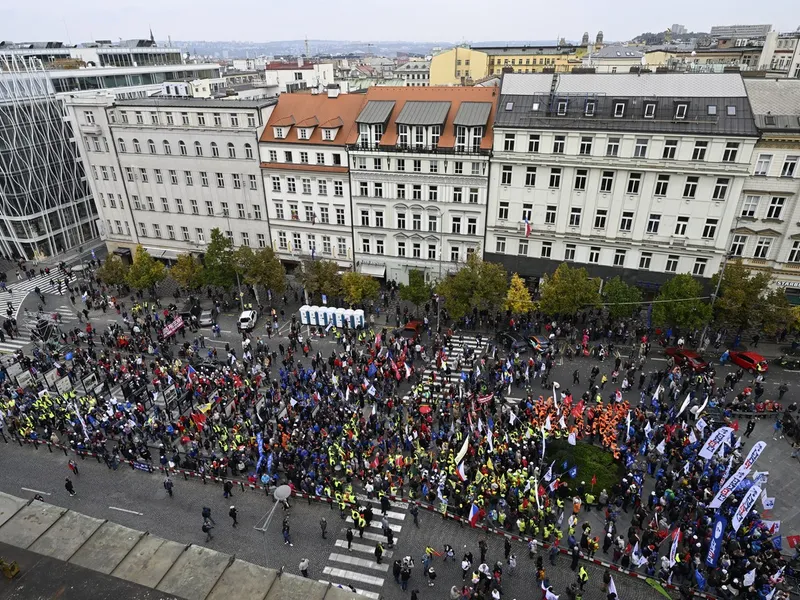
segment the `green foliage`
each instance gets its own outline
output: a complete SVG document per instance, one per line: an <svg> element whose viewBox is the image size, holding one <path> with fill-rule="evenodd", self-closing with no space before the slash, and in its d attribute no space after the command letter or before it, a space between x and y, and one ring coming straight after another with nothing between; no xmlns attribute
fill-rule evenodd
<svg viewBox="0 0 800 600"><path fill-rule="evenodd" d="M790 320L789 305L783 292L770 289L769 285L771 278L770 274L765 272L754 272L744 266L739 259L727 263L719 290L719 295L714 306L714 315L716 320L741 330L756 324L762 324L767 331L774 331L778 324L785 324ZM719 280L719 273L714 276L712 281L715 286Z"/></svg>
<svg viewBox="0 0 800 600"><path fill-rule="evenodd" d="M151 257L147 252L140 244L136 249L134 256L133 263L127 273L126 280L132 288L142 290L148 289L154 291L156 285L166 277L166 269L164 264Z"/></svg>
<svg viewBox="0 0 800 600"><path fill-rule="evenodd" d="M248 247L243 246L236 251L236 262L247 285L256 286L260 285L276 294L281 294L286 289L286 275L284 267L276 256L272 248L263 248L254 252Z"/></svg>
<svg viewBox="0 0 800 600"><path fill-rule="evenodd" d="M514 314L521 315L528 314L534 310L534 304L531 295L522 278L517 273L513 273L511 278L506 297L505 304L505 308Z"/></svg>
<svg viewBox="0 0 800 600"><path fill-rule="evenodd" d="M413 303L418 308L432 297L433 290L432 286L425 281L424 272L419 270L411 270L409 273L409 283L406 285L400 283L399 290L399 295L401 300Z"/></svg>
<svg viewBox="0 0 800 600"><path fill-rule="evenodd" d="M108 255L103 264L97 271L97 275L102 281L108 285L119 286L125 284L128 271L128 267L117 254L113 254Z"/></svg>
<svg viewBox="0 0 800 600"><path fill-rule="evenodd" d="M457 272L448 276L438 284L436 290L444 299L445 307L454 319L458 319L464 316L475 308L479 310L497 310L504 302L508 285L506 272L499 264L484 262L475 252L468 257L467 264Z"/></svg>
<svg viewBox="0 0 800 600"><path fill-rule="evenodd" d="M705 295L702 285L689 274L680 274L673 277L662 286L653 304L652 321L656 326L674 326L691 329L703 326L709 319L711 315L711 306L701 297Z"/></svg>
<svg viewBox="0 0 800 600"><path fill-rule="evenodd" d="M204 278L206 284L226 290L231 290L236 280L236 267L233 254L233 243L217 228L212 228L211 237L204 258Z"/></svg>
<svg viewBox="0 0 800 600"><path fill-rule="evenodd" d="M312 297L320 296L324 294L330 299L341 296L342 292L342 279L339 273L339 266L335 262L324 260L308 260L303 263L303 267L300 279L312 302Z"/></svg>
<svg viewBox="0 0 800 600"><path fill-rule="evenodd" d="M203 265L197 257L190 254L180 254L174 264L170 267L169 272L170 276L181 286L191 290L197 290L202 286L204 273Z"/></svg>
<svg viewBox="0 0 800 600"><path fill-rule="evenodd" d="M377 298L380 290L380 286L377 280L367 275L356 272L348 272L341 276L341 282L345 300L351 307L358 305L367 300Z"/></svg>
<svg viewBox="0 0 800 600"><path fill-rule="evenodd" d="M640 310L640 305L635 303L641 302L642 294L639 289L626 283L618 276L617 276L606 282L603 288L603 294L609 314L612 319L616 319L630 317Z"/></svg>
<svg viewBox="0 0 800 600"><path fill-rule="evenodd" d="M599 281L595 279L590 279L587 270L583 268L573 268L563 262L552 275L546 275L541 287L541 298L539 304L540 308L545 314L555 316L574 316L581 308L592 307L600 305L599 286Z"/></svg>
<svg viewBox="0 0 800 600"><path fill-rule="evenodd" d="M598 479L594 487L594 495L597 496L603 488L610 493L613 486L620 481L624 475L623 464L615 459L610 452L600 447L580 441L574 446L569 445L565 439L552 440L548 437L545 461L545 471L555 459L554 475L561 473L564 461L568 462L568 470L577 465L577 477L573 480L566 474L561 481L567 481L573 490L583 480L586 484L586 488L591 490L591 481L593 474Z"/></svg>

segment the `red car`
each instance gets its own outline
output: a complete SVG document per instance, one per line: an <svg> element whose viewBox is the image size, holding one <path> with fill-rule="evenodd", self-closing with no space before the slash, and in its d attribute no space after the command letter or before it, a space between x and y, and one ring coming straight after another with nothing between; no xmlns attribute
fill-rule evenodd
<svg viewBox="0 0 800 600"><path fill-rule="evenodd" d="M665 348L665 354L673 358L677 366L688 365L693 371L698 372L704 371L709 367L709 363L699 354L691 350L675 347Z"/></svg>
<svg viewBox="0 0 800 600"><path fill-rule="evenodd" d="M730 351L729 356L731 362L752 374L759 371L758 366L761 366L760 372L765 374L768 370L768 364L764 357L754 352L746 351Z"/></svg>

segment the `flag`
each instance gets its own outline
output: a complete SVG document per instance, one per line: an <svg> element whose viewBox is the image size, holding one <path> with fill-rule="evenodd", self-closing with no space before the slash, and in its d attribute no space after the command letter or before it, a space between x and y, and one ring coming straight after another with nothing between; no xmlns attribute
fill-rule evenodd
<svg viewBox="0 0 800 600"><path fill-rule="evenodd" d="M666 449L665 444L665 440L663 440L657 445L656 449L660 452L658 453L664 454Z"/></svg>
<svg viewBox="0 0 800 600"><path fill-rule="evenodd" d="M462 482L467 480L466 479L466 472L465 467L463 462L462 462L458 464L456 471L459 478Z"/></svg>
<svg viewBox="0 0 800 600"><path fill-rule="evenodd" d="M546 449L546 434L544 429L543 427L541 431L542 437L542 453L541 451L542 458L544 458Z"/></svg>
<svg viewBox="0 0 800 600"><path fill-rule="evenodd" d="M699 418L695 426L699 431L703 432L707 426L707 424L703 418Z"/></svg>
<svg viewBox="0 0 800 600"><path fill-rule="evenodd" d="M765 511L774 509L775 497L770 498L766 496L766 489L762 493L761 498L762 506Z"/></svg>
<svg viewBox="0 0 800 600"><path fill-rule="evenodd" d="M689 404L691 400L691 393L689 393L686 398L682 404L680 409L676 416L676 419L685 411Z"/></svg>
<svg viewBox="0 0 800 600"><path fill-rule="evenodd" d="M562 464L562 471L566 471L568 468L568 462L565 460Z"/></svg>
<svg viewBox="0 0 800 600"><path fill-rule="evenodd" d="M563 429L567 429L567 425L564 418L564 417L563 413L560 417L559 423L558 423L560 428Z"/></svg>
<svg viewBox="0 0 800 600"><path fill-rule="evenodd" d="M518 417L516 415L513 411L510 411L509 415L510 425L512 425L513 426Z"/></svg>
<svg viewBox="0 0 800 600"><path fill-rule="evenodd" d="M553 396L554 406L560 413L556 389L557 391L557 384L555 381L553 384L552 392L553 390Z"/></svg>
<svg viewBox="0 0 800 600"><path fill-rule="evenodd" d="M626 444L629 443L630 438L631 418L631 411L629 410L627 414L626 438Z"/></svg>
<svg viewBox="0 0 800 600"><path fill-rule="evenodd" d="M552 470L555 461L552 462L548 470L544 476L544 480L548 482L552 480L553 474Z"/></svg>
<svg viewBox="0 0 800 600"><path fill-rule="evenodd" d="M706 586L706 581L705 577L701 574L700 570L695 570L695 579L696 577L697 586L700 591L704 591Z"/></svg>
<svg viewBox="0 0 800 600"><path fill-rule="evenodd" d="M545 422L544 427L547 431L551 431L552 427L551 423L550 416L548 415Z"/></svg>
<svg viewBox="0 0 800 600"><path fill-rule="evenodd" d="M478 507L474 504L472 504L470 510L468 521L472 527L475 527L478 521L479 515L479 511Z"/></svg>
<svg viewBox="0 0 800 600"><path fill-rule="evenodd" d="M613 576L610 576L610 579L608 587L608 591L609 595L614 594L618 600L619 600L619 596L617 595L617 591L613 578Z"/></svg>
<svg viewBox="0 0 800 600"><path fill-rule="evenodd" d="M800 544L800 536L798 535L792 535L790 536L786 536L787 542L790 548L793 549L799 544Z"/></svg>
<svg viewBox="0 0 800 600"><path fill-rule="evenodd" d="M469 436L465 436L464 442L461 448L455 458L457 464L462 462L467 452L469 443Z"/></svg>
<svg viewBox="0 0 800 600"><path fill-rule="evenodd" d="M528 219L524 219L525 229L525 238L530 237L531 233L532 230L531 225Z"/></svg>
<svg viewBox="0 0 800 600"><path fill-rule="evenodd" d="M767 520L762 520L762 524L767 530L769 536L774 536L779 534L780 532L781 521Z"/></svg>
<svg viewBox="0 0 800 600"><path fill-rule="evenodd" d="M571 413L573 417L577 419L581 417L585 406L585 402L582 398L572 409Z"/></svg>
<svg viewBox="0 0 800 600"><path fill-rule="evenodd" d="M672 542L669 557L670 567L674 566L677 562L676 558L677 550L678 545L682 536L682 531L677 527L672 534Z"/></svg>
<svg viewBox="0 0 800 600"><path fill-rule="evenodd" d="M743 581L744 585L748 587L754 584L756 573L756 569L754 568L745 574Z"/></svg>
<svg viewBox="0 0 800 600"><path fill-rule="evenodd" d="M487 439L489 447L490 452L493 452L493 433L492 429L487 426Z"/></svg>
<svg viewBox="0 0 800 600"><path fill-rule="evenodd" d="M749 513L761 493L761 490L758 486L754 485L748 491L739 505L732 519L732 526L735 534L739 528L749 514Z"/></svg>
<svg viewBox="0 0 800 600"><path fill-rule="evenodd" d="M406 378L410 378L412 372L410 366L407 364L409 363L404 363Z"/></svg>
<svg viewBox="0 0 800 600"><path fill-rule="evenodd" d="M568 437L568 442L570 445L575 446L576 444L576 436L575 432L570 432L570 433Z"/></svg>
<svg viewBox="0 0 800 600"><path fill-rule="evenodd" d="M781 537L780 535L776 537L772 540L772 541L774 548L778 550L782 550L782 546Z"/></svg>
<svg viewBox="0 0 800 600"><path fill-rule="evenodd" d="M596 485L597 481L596 475L593 475L591 481L591 485Z"/></svg>
<svg viewBox="0 0 800 600"><path fill-rule="evenodd" d="M698 441L693 429L691 429L689 433L689 437L688 438L690 443L693 444L697 443L697 441Z"/></svg>
<svg viewBox="0 0 800 600"><path fill-rule="evenodd" d="M190 363L187 368L187 373L190 378L194 377L198 377L197 372L192 366Z"/></svg>
<svg viewBox="0 0 800 600"><path fill-rule="evenodd" d="M574 479L576 478L577 474L577 466L573 466L569 471L568 473L571 478Z"/></svg>

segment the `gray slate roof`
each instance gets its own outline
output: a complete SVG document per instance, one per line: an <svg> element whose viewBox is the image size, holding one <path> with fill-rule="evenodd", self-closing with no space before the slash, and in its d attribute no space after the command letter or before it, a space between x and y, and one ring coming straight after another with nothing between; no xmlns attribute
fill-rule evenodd
<svg viewBox="0 0 800 600"><path fill-rule="evenodd" d="M443 125L451 106L451 102L441 101L406 101L396 120L396 124L415 125Z"/></svg>
<svg viewBox="0 0 800 600"><path fill-rule="evenodd" d="M277 103L277 98L261 99L255 100L229 99L223 100L200 98L184 98L151 96L146 98L124 100L120 100L115 103L117 106L144 107L157 107L161 108L176 107L221 109L235 110L240 109L257 109L273 105Z"/></svg>
<svg viewBox="0 0 800 600"><path fill-rule="evenodd" d="M800 131L800 80L792 79L754 79L745 79L745 84L752 109L754 113L756 124L760 129L768 131Z"/></svg>
<svg viewBox="0 0 800 600"><path fill-rule="evenodd" d="M617 58L622 59L641 58L644 54L643 52L634 48L620 45L614 45L610 46L605 46L591 53L591 58Z"/></svg>
<svg viewBox="0 0 800 600"><path fill-rule="evenodd" d="M388 119L395 105L395 101L380 101L370 100L366 105L356 119L356 122L368 124L384 124Z"/></svg>
<svg viewBox="0 0 800 600"><path fill-rule="evenodd" d="M491 110L493 104L486 102L462 102L453 122L454 125L460 125L469 127L486 126Z"/></svg>

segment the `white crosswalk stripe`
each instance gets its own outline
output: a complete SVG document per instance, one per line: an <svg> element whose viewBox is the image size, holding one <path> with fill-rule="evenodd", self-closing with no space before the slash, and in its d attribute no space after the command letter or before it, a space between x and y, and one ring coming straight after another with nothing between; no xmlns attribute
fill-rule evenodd
<svg viewBox="0 0 800 600"><path fill-rule="evenodd" d="M51 279L54 280L58 279L65 280L65 276L58 270L54 268L49 275L38 275L30 279L24 278L21 280L12 279L6 282L6 287L5 291L0 291L0 302L6 303L12 302L15 312L15 318L19 312L21 303L29 293L34 291L38 287L43 294L50 295L58 295L57 287L53 287L50 283ZM72 276L69 281L74 282L76 278ZM65 286L62 285L62 291L66 293Z"/></svg>
<svg viewBox="0 0 800 600"><path fill-rule="evenodd" d="M0 352L15 352L20 349L28 347L31 343L31 334L36 324L37 320L35 313L31 313L30 316L23 314L18 320L18 326L19 334L13 339L7 336L5 342L0 343ZM54 307L49 307L43 314L42 319L53 323L64 330L74 327L74 324L78 322L78 318L70 307L66 305L62 305ZM58 314L58 321L55 320L55 314Z"/></svg>
<svg viewBox="0 0 800 600"><path fill-rule="evenodd" d="M357 594L376 600L380 599L380 593L372 592L365 590L357 588L349 588L348 586L341 584L336 584L324 579L320 579L319 581L324 584L331 584L342 589L346 590L350 589L350 590L354 589Z"/></svg>

